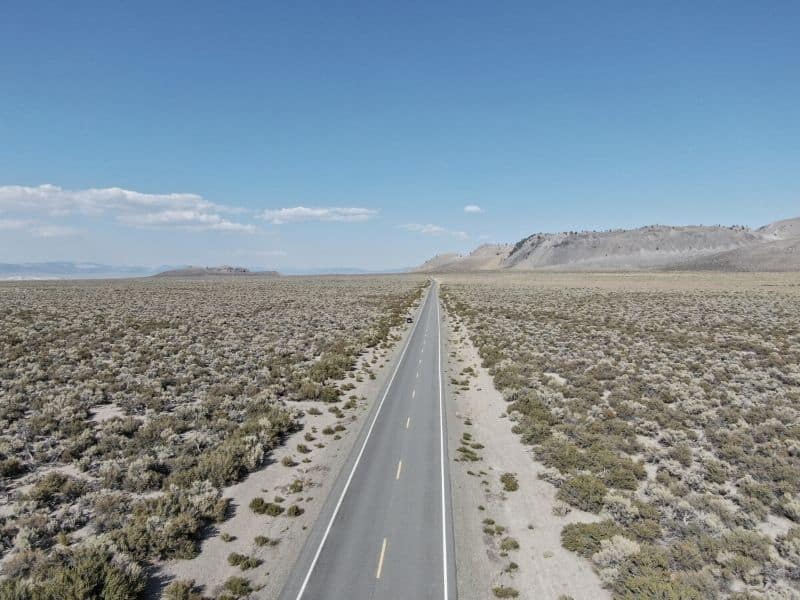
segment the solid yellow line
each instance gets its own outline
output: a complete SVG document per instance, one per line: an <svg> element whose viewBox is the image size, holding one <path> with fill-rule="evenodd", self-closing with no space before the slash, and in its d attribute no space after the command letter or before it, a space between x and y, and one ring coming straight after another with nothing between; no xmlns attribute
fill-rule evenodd
<svg viewBox="0 0 800 600"><path fill-rule="evenodd" d="M410 417L408 417L407 420L406 425L406 429L409 429L410 425Z"/></svg>
<svg viewBox="0 0 800 600"><path fill-rule="evenodd" d="M399 480L402 468L402 460L400 460L398 464L396 476L396 480Z"/></svg>
<svg viewBox="0 0 800 600"><path fill-rule="evenodd" d="M386 550L387 544L387 539L384 537L382 545L378 565L376 575L376 579L380 579Z"/></svg>

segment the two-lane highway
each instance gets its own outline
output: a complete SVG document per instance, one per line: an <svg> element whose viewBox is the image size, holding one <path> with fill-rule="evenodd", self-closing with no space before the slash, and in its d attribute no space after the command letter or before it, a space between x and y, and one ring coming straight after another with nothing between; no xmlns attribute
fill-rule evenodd
<svg viewBox="0 0 800 600"><path fill-rule="evenodd" d="M281 600L364 599L452 600L456 598L450 494L444 409L441 355L440 316L437 285L433 282L394 371L367 420L353 451L315 525L281 595Z"/></svg>

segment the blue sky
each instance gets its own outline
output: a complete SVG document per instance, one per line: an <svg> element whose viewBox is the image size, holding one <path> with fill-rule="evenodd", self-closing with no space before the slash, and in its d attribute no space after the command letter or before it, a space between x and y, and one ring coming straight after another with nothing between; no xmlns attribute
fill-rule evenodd
<svg viewBox="0 0 800 600"><path fill-rule="evenodd" d="M800 2L395 2L189 3L46 2L5 0L0 7L0 262L74 260L124 264L231 263L255 266L393 268L413 265L442 250L466 251L485 241L514 241L533 232L637 226L652 223L761 224L800 213Z"/></svg>

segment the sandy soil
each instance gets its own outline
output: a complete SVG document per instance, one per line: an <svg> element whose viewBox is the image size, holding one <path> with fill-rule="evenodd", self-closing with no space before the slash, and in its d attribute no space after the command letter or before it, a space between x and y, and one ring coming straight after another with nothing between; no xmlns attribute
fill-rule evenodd
<svg viewBox="0 0 800 600"><path fill-rule="evenodd" d="M164 586L173 580L192 579L203 588L204 594L216 594L227 579L233 576L247 577L258 591L251 597L272 599L278 596L333 483L349 453L368 412L391 372L387 367L393 365L407 339L412 326L404 324L393 333L399 337L390 350L366 352L359 360L355 373L364 375L362 383L350 378L345 380L356 385L355 389L345 392L344 399L354 395L359 399L356 408L346 410L341 403L344 419L338 419L328 411L328 405L316 402L292 402L289 407L304 410L302 430L288 437L285 444L272 453L269 463L243 481L227 489L224 495L230 499L235 513L203 542L200 554L192 560L174 560L161 564L153 576L148 597L158 598ZM252 499L259 496L271 503L277 495L283 498L282 506L298 505L305 511L298 517L258 515L248 507ZM254 557L264 562L257 567L244 571L228 564L227 556L234 552ZM347 429L339 433L340 439L322 434L323 428L343 424ZM256 545L255 536L263 536L279 542L275 545ZM297 479L303 480L303 491L293 494L288 487ZM298 453L297 446L302 443L312 450L309 454ZM283 466L282 461L289 455L297 464L291 467ZM375 373L375 380L362 374L366 365ZM307 410L314 406L323 412L319 415L308 414ZM305 433L311 433L315 439L310 442L304 439ZM316 448L317 443L323 443L325 448Z"/></svg>
<svg viewBox="0 0 800 600"><path fill-rule="evenodd" d="M566 523L596 521L598 516L574 510L562 517L553 515L556 490L552 485L538 479L537 475L544 467L535 461L511 430L513 424L505 415L505 401L495 389L491 377L481 364L478 352L463 332L455 332L449 315L443 328L447 361L445 376L448 381L448 427L456 550L458 596L462 600L484 600L493 596L492 589L500 585L515 588L522 599L557 600L563 596L581 600L599 600L610 597L588 562L560 547L560 531ZM482 458L477 461L458 460L464 431L472 435L471 442L485 446L474 451ZM518 477L519 490L505 492L499 476L511 472ZM501 542L508 537L516 539L520 547L502 556ZM507 529L499 534L488 534L483 530L501 525ZM468 391L465 385L452 383L451 377L460 381L469 378ZM475 371L474 377L462 373L463 369L471 366ZM511 562L518 564L517 570L507 570Z"/></svg>
<svg viewBox="0 0 800 600"><path fill-rule="evenodd" d="M90 417L90 421L96 422L100 423L117 417L121 418L125 417L125 413L120 407L112 403L110 404L97 406L93 409Z"/></svg>

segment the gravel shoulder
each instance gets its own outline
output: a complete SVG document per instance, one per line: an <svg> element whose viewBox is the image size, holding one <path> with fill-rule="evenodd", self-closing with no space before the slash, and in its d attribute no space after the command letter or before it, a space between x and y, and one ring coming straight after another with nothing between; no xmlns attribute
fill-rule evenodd
<svg viewBox="0 0 800 600"><path fill-rule="evenodd" d="M205 594L216 594L231 576L247 577L256 591L249 597L270 599L278 597L315 521L371 410L406 342L413 325L405 324L391 333L395 341L389 350L371 349L359 359L355 372L362 380L347 379L355 388L344 393L343 398L358 397L355 408L344 408L344 401L337 404L345 414L340 418L328 411L329 405L318 402L292 402L286 406L303 411L301 430L285 438L285 443L273 451L267 464L243 481L226 489L223 496L231 499L233 514L204 540L199 555L189 560L175 560L162 563L155 571L148 594L148 598L159 598L165 585L174 580L194 580ZM255 514L248 506L256 496L273 503L277 497L285 499L278 503L285 508L296 505L302 509L302 515L291 517L286 515L272 516ZM230 553L238 553L264 561L254 568L243 571L227 562ZM333 434L322 434L323 430L339 426L346 428ZM302 481L302 491L293 492L291 485L298 481ZM424 295L412 308L415 315L425 299ZM271 541L261 545L256 542L256 536L263 536ZM311 452L305 453L297 452L298 444L304 444ZM367 367L375 374L374 380L364 373ZM315 415L307 411L313 407L322 413ZM283 463L288 458L295 464L290 467ZM305 437L308 432L316 439L308 441ZM323 448L315 447L319 443L325 444Z"/></svg>
<svg viewBox="0 0 800 600"><path fill-rule="evenodd" d="M490 374L483 368L477 351L465 333L456 329L451 316L447 314L442 325L446 363L448 432L455 535L458 596L460 600L484 600L492 595L493 588L503 586L517 589L521 599L556 600L562 596L580 600L599 600L611 598L588 562L561 547L560 530L568 523L598 521L597 515L574 510L563 516L554 516L556 488L536 477L545 467L535 461L511 430L513 423L505 415L505 402L494 386ZM518 484L517 491L505 491L500 478L504 473L515 474ZM503 550L503 541L510 538L517 541L520 548ZM467 448L480 458L473 461L460 448ZM462 372L470 366L475 374ZM461 437L465 432L471 437L467 440ZM514 545L506 542L506 549Z"/></svg>

